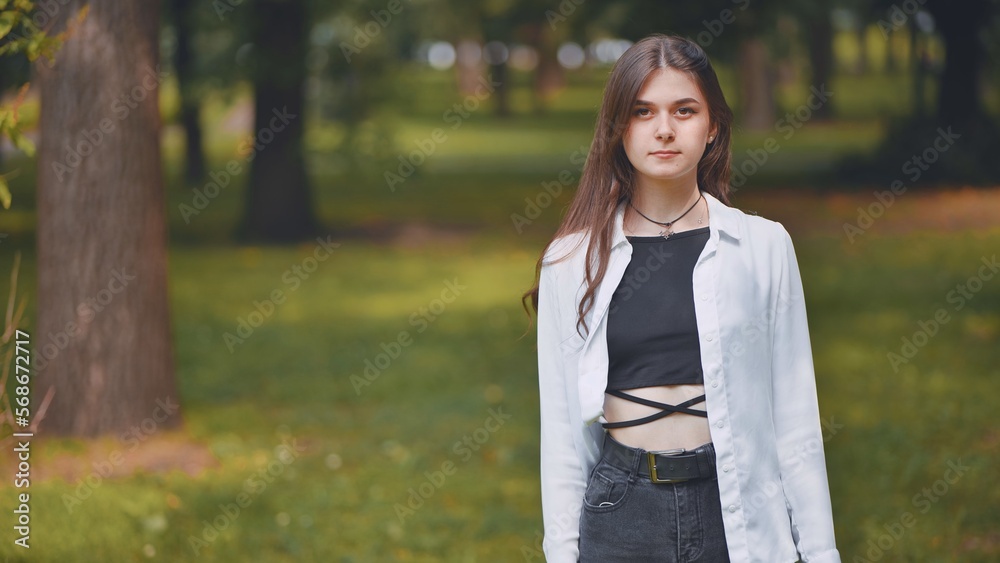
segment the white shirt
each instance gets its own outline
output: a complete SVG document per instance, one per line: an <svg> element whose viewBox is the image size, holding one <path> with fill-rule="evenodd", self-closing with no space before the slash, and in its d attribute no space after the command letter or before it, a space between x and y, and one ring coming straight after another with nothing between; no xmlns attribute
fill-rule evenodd
<svg viewBox="0 0 1000 563"><path fill-rule="evenodd" d="M841 562L835 538L813 364L802 285L792 241L782 224L728 206L704 191L708 205L710 236L693 270L693 286L710 434L717 453L717 473L728 549L732 563ZM609 264L592 308L585 317L589 331L584 338L576 333L577 308L585 290L583 264L589 237L581 232L558 238L546 254L540 276L538 302L538 356L541 430L541 489L544 529L543 550L549 563L577 563L580 514L587 480L598 459L605 431L603 405L608 373L606 318L610 300L631 258L632 246L623 232L624 202L617 209ZM556 264L549 263L571 250L571 257Z"/></svg>

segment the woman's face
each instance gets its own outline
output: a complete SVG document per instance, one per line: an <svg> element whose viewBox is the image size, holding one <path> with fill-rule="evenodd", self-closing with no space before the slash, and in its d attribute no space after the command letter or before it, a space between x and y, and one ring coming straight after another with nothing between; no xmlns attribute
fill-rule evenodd
<svg viewBox="0 0 1000 563"><path fill-rule="evenodd" d="M672 68L657 70L650 74L641 90L633 107L629 126L623 138L623 145L628 158L637 171L638 181L677 181L696 176L698 163L706 149L709 137L716 133L711 127L707 102L693 78L686 73Z"/></svg>

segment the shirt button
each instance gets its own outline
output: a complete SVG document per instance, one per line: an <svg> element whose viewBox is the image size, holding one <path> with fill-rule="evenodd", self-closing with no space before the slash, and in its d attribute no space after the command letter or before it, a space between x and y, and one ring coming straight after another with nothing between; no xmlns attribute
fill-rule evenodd
<svg viewBox="0 0 1000 563"><path fill-rule="evenodd" d="M702 301L706 301L708 299L708 295L706 294L702 294L701 299Z"/></svg>
<svg viewBox="0 0 1000 563"><path fill-rule="evenodd" d="M728 472L731 468L728 464L724 464L722 469L723 469L724 472Z"/></svg>
<svg viewBox="0 0 1000 563"><path fill-rule="evenodd" d="M711 384L713 388L714 387L718 387L718 382L717 380L713 380Z"/></svg>
<svg viewBox="0 0 1000 563"><path fill-rule="evenodd" d="M706 340L710 342L713 340L713 335L710 334L706 336Z"/></svg>
<svg viewBox="0 0 1000 563"><path fill-rule="evenodd" d="M737 509L736 505L730 505L729 507L729 511L731 512L735 512Z"/></svg>
<svg viewBox="0 0 1000 563"><path fill-rule="evenodd" d="M716 423L717 427L721 427L720 428L724 426L724 421L722 420L720 420Z"/></svg>

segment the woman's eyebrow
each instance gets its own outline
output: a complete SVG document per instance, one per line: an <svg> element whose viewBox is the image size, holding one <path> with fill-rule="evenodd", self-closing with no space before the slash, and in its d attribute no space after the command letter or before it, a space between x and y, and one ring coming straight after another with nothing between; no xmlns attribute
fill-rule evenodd
<svg viewBox="0 0 1000 563"><path fill-rule="evenodd" d="M680 99L674 101L673 104L674 105L686 103L701 103L696 99L688 97ZM636 106L641 105L653 106L656 105L654 102L638 99L635 103Z"/></svg>

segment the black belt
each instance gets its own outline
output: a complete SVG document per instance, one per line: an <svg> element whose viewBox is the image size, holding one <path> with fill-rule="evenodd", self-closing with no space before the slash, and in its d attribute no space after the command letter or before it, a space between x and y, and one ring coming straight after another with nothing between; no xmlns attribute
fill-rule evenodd
<svg viewBox="0 0 1000 563"><path fill-rule="evenodd" d="M643 459L638 466L638 474L656 483L671 483L704 478L716 478L715 451L711 441L692 450L678 449L655 451L638 450ZM602 455L620 467L630 470L636 454L636 448L631 448L619 442L606 433Z"/></svg>

